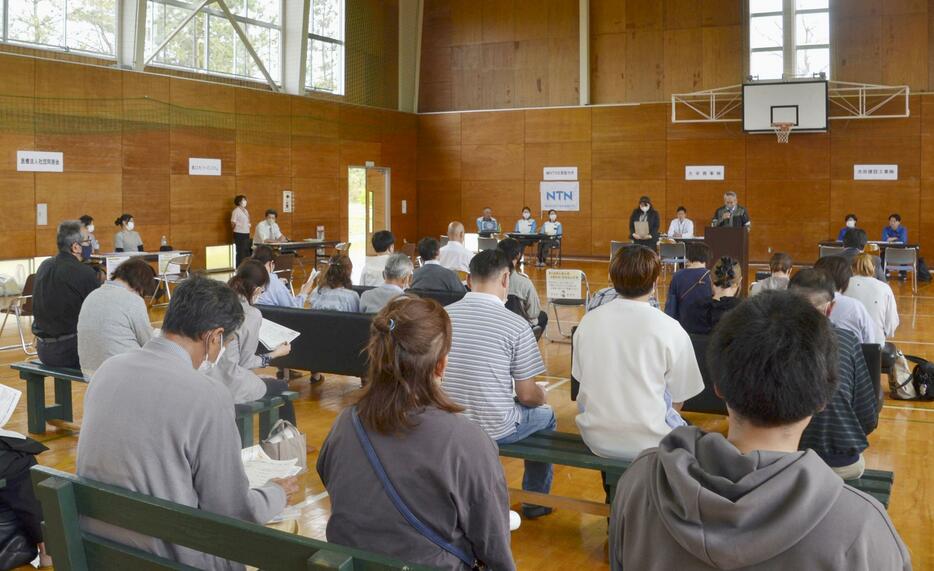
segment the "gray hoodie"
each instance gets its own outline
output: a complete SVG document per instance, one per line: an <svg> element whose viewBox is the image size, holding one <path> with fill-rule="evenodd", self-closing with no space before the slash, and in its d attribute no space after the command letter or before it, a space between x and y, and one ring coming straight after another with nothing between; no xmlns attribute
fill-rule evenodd
<svg viewBox="0 0 934 571"><path fill-rule="evenodd" d="M620 480L613 505L609 539L612 570L662 570L755 569L759 570L834 569L850 571L911 570L910 556L883 507L875 499L846 485L812 450L790 453L759 451L743 455L719 433L707 434L694 427L678 427L654 448L642 451Z"/></svg>

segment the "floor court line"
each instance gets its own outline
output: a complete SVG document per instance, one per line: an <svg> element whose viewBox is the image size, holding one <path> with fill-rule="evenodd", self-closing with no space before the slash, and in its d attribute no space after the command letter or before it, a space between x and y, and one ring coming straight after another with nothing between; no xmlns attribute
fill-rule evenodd
<svg viewBox="0 0 934 571"><path fill-rule="evenodd" d="M905 406L887 405L883 405L883 409L905 410L925 412L934 412L934 408L928 408Z"/></svg>

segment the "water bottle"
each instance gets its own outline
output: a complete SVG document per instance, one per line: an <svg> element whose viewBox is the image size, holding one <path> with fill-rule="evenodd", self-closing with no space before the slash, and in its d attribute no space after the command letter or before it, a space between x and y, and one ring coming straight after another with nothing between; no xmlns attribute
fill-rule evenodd
<svg viewBox="0 0 934 571"><path fill-rule="evenodd" d="M168 245L168 243L167 239L165 235L164 234L161 238L161 246L164 247Z"/></svg>

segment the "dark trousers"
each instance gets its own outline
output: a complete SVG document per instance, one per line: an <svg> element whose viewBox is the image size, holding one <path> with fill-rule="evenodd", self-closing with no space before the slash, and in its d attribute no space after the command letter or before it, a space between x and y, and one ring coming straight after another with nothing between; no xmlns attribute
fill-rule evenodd
<svg viewBox="0 0 934 571"><path fill-rule="evenodd" d="M246 259L252 255L252 242L249 233L241 233L233 232L236 255L236 267L239 267L242 261Z"/></svg>
<svg viewBox="0 0 934 571"><path fill-rule="evenodd" d="M78 352L77 335L68 339L52 342L48 342L38 338L37 349L39 359L45 366L63 368L80 369L80 365Z"/></svg>
<svg viewBox="0 0 934 571"><path fill-rule="evenodd" d="M268 377L262 378L266 384L267 390L265 396L267 397L280 395L289 388L287 381ZM290 400L286 400L285 404L279 409L279 417L297 426L297 422L293 404Z"/></svg>
<svg viewBox="0 0 934 571"><path fill-rule="evenodd" d="M3 475L6 479L6 486L0 489L0 506L8 508L13 512L23 533L32 544L37 545L43 541L41 526L42 518L41 506L34 493L29 475L30 470L26 469L15 475ZM36 465L34 458L29 465Z"/></svg>
<svg viewBox="0 0 934 571"><path fill-rule="evenodd" d="M540 263L544 264L547 256L552 248L558 248L560 244L558 240L550 240L546 239L541 241L539 245L538 259Z"/></svg>
<svg viewBox="0 0 934 571"><path fill-rule="evenodd" d="M544 311L540 311L538 318L538 325L544 330L546 329L549 319L548 314Z"/></svg>

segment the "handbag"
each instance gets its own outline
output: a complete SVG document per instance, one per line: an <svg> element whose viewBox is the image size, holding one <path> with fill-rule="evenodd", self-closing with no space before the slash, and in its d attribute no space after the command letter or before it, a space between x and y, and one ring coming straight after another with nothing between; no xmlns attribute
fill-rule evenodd
<svg viewBox="0 0 934 571"><path fill-rule="evenodd" d="M373 469L381 483L385 492L396 508L406 521L420 534L442 549L455 556L471 569L480 569L483 565L474 557L470 556L462 550L446 541L436 532L418 519L404 502L389 479L387 474L379 459L359 418L356 406L351 409L352 422L358 439Z"/></svg>
<svg viewBox="0 0 934 571"><path fill-rule="evenodd" d="M302 433L291 423L280 418L271 429L267 438L261 442L262 449L269 457L275 460L297 460L297 465L301 467L304 472L307 468L307 459L306 436Z"/></svg>
<svg viewBox="0 0 934 571"><path fill-rule="evenodd" d="M926 401L934 400L934 364L920 357L905 355L905 359L915 364L911 374L911 379L917 400Z"/></svg>

